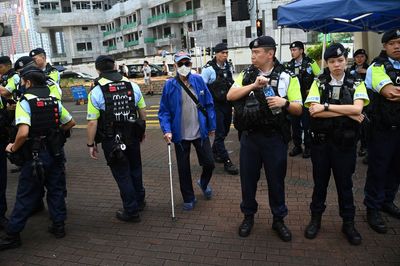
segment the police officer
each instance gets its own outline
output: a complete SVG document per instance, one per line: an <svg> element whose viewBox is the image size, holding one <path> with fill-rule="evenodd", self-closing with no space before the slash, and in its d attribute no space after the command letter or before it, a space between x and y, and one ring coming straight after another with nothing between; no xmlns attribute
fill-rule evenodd
<svg viewBox="0 0 400 266"><path fill-rule="evenodd" d="M3 97L10 98L12 94L12 93L17 87L20 81L19 77L16 71L12 68L12 64L11 59L7 56L0 56L0 93Z"/></svg>
<svg viewBox="0 0 400 266"><path fill-rule="evenodd" d="M228 53L228 49L226 43L219 43L214 47L215 57L204 66L201 75L204 81L207 85L213 97L216 116L216 129L214 141L212 148L215 162L220 163L224 163L224 168L227 173L234 175L238 175L238 170L236 167L231 161L225 146L224 141L229 132L232 119L232 107L231 103L227 101L226 96L233 83L231 68L227 61Z"/></svg>
<svg viewBox="0 0 400 266"><path fill-rule="evenodd" d="M0 240L0 250L19 247L21 244L20 235L36 203L41 197L42 186L45 185L48 191L47 196L50 217L53 223L48 229L57 239L65 236L64 222L66 218L66 209L61 182L62 172L64 161L59 156L64 140L62 130L68 130L76 124L68 112L55 97L51 95L46 85L46 78L43 71L33 66L23 68L20 74L22 84L28 90L17 104L16 111L16 123L19 128L14 142L7 145L6 151L10 153L14 159L21 162L22 168L18 185L15 205L6 229L6 236Z"/></svg>
<svg viewBox="0 0 400 266"><path fill-rule="evenodd" d="M382 40L384 51L367 70L366 79L366 86L373 91L373 99L371 109L372 114L371 119L372 126L371 135L368 145L369 152L367 177L365 187L365 196L364 203L367 208L367 219L368 223L372 229L379 233L387 233L387 227L381 216L380 211L385 212L394 217L400 220L400 209L394 204L394 200L399 187L400 179L400 67L400 28L383 33Z"/></svg>
<svg viewBox="0 0 400 266"><path fill-rule="evenodd" d="M369 65L367 61L368 60L368 56L365 50L363 49L359 49L354 52L353 56L354 62L352 66L351 66L349 70L352 75L357 79L361 79L361 80L365 81L366 74L367 68L368 70ZM368 123L364 123L361 127L360 134L360 148L358 152L358 156L362 157L367 155L367 135L369 130L369 126ZM371 106L368 106L364 108L363 112L369 116L369 107ZM367 161L367 158L363 158L363 162Z"/></svg>
<svg viewBox="0 0 400 266"><path fill-rule="evenodd" d="M102 142L102 146L106 160L118 185L123 203L123 210L116 211L116 218L123 221L130 222L140 222L139 211L143 210L145 205L145 190L143 186L141 157L140 150L140 143L144 137L146 113L145 110L145 103L139 87L117 72L114 60L108 56L101 55L96 59L95 64L96 69L99 73L99 77L93 89L89 95L87 115L88 125L88 140L89 154L91 158L97 159L97 144Z"/></svg>
<svg viewBox="0 0 400 266"><path fill-rule="evenodd" d="M269 36L261 36L251 42L249 46L252 51L252 65L239 75L234 84L227 94L227 99L233 103L235 109L234 118L234 125L241 132L240 143L240 169L242 196L241 210L244 214L244 219L239 228L239 235L245 237L249 235L254 223L254 215L257 211L258 205L256 199L257 184L260 177L260 169L264 166L269 192L269 202L273 217L272 229L276 231L283 241L291 241L291 233L284 223L284 218L288 212L285 199L284 179L286 175L287 159L287 144L290 139L290 123L287 119L287 114L300 115L302 111L302 102L299 82L295 75L287 72L282 64L275 58L276 44L273 38Z"/></svg>
<svg viewBox="0 0 400 266"><path fill-rule="evenodd" d="M354 226L355 209L352 188L352 175L355 169L356 157L356 146L360 123L364 117L361 113L363 106L370 102L363 82L357 81L345 71L347 63L347 50L339 43L334 43L324 52L324 59L327 63L328 68L318 78L313 84L305 103L309 109L311 117L310 128L312 139L311 157L313 168L314 189L310 206L312 218L305 231L305 237L311 239L315 238L320 228L322 215L326 207L325 203L330 176L332 170L335 181L338 195L339 209L343 221L342 230L351 244L356 245L361 244L361 237Z"/></svg>
<svg viewBox="0 0 400 266"><path fill-rule="evenodd" d="M304 102L309 91L315 76L319 76L320 70L318 64L304 53L304 44L300 41L296 41L290 44L290 49L292 60L285 65L287 69L294 73L299 79L303 102ZM292 136L294 145L293 149L289 152L289 156L295 156L303 152L303 158L310 158L310 150L311 140L309 130L309 118L310 120L308 109L304 108L301 116L291 116ZM304 132L304 152L302 148L302 136Z"/></svg>
<svg viewBox="0 0 400 266"><path fill-rule="evenodd" d="M57 69L47 62L45 49L41 48L37 48L30 51L29 55L34 61L37 66L38 67L44 71L46 75L50 77L55 83L59 84L60 82L60 74Z"/></svg>

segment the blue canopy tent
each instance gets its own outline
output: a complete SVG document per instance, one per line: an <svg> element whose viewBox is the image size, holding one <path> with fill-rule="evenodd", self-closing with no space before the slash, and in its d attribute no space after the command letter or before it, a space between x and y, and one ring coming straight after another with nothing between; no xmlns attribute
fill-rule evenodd
<svg viewBox="0 0 400 266"><path fill-rule="evenodd" d="M290 28L297 28L306 31L315 31L325 33L324 44L325 51L326 33L341 32L372 31L377 32L381 32L400 27L400 0L308 0L298 0L278 7L278 26Z"/></svg>

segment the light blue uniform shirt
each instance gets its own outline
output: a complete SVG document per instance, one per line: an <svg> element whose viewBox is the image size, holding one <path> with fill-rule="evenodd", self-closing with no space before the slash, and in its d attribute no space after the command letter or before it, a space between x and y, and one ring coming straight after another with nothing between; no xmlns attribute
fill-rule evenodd
<svg viewBox="0 0 400 266"><path fill-rule="evenodd" d="M210 84L214 82L216 79L216 73L213 67L212 66L208 66L202 70L201 76L203 80L206 84ZM224 68L228 67L225 61Z"/></svg>

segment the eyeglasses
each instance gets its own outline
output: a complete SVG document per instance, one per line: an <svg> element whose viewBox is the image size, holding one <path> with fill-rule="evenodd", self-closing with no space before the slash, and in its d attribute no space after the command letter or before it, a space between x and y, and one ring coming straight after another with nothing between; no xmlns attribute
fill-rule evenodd
<svg viewBox="0 0 400 266"><path fill-rule="evenodd" d="M180 67L184 65L187 67L191 66L191 62L190 61L186 61L184 62L177 62L177 66Z"/></svg>

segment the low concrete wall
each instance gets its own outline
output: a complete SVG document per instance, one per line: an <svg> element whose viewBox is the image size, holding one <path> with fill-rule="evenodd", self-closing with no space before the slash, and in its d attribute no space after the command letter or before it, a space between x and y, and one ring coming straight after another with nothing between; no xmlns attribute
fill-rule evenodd
<svg viewBox="0 0 400 266"><path fill-rule="evenodd" d="M162 92L163 87L167 78L168 77L157 77L153 78L151 86L152 86L154 94L161 94ZM63 86L62 89L63 94L62 97L62 101L69 102L70 102L74 101L71 90L71 86ZM146 94L150 89L150 86L144 85L144 80L142 79L130 79L134 82L137 83L141 90L142 94ZM86 89L87 93L89 93L91 89L91 86L84 85L85 89Z"/></svg>

